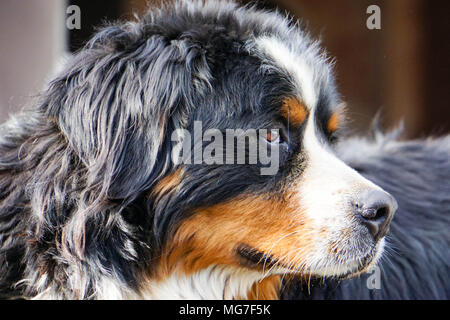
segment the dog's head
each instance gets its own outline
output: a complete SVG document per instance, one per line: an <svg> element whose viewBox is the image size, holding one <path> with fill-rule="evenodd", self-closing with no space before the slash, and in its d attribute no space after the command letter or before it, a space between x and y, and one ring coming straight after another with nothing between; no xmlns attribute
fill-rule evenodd
<svg viewBox="0 0 450 320"><path fill-rule="evenodd" d="M57 120L69 143L89 169L88 183L102 186L97 194L112 202L124 204L140 210L123 210L124 220L145 235L140 240L159 252L155 267L190 274L218 265L260 274L292 273L316 276L343 276L360 272L376 261L383 249L384 239L396 207L395 199L341 161L333 154L333 146L343 125L345 109L336 91L330 63L324 52L296 25L290 25L287 19L276 13L240 8L228 1L199 1L156 11L139 21L106 28L96 35L77 56L65 75L52 84L62 94L47 112ZM181 143L183 151L182 161L173 161ZM245 135L243 147L239 150L239 137ZM181 142L177 134L180 130L186 133ZM252 161L252 149L257 157Z"/></svg>

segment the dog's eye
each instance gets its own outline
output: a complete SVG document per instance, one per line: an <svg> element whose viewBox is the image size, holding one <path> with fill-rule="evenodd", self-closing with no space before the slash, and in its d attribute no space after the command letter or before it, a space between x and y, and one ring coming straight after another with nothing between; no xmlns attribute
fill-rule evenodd
<svg viewBox="0 0 450 320"><path fill-rule="evenodd" d="M273 144L277 143L281 143L282 141L281 136L279 130L269 130L271 131L267 132L266 139L269 143L273 143Z"/></svg>
<svg viewBox="0 0 450 320"><path fill-rule="evenodd" d="M267 132L265 139L268 143L273 144L287 145L288 141L287 137L283 129L271 129L271 130Z"/></svg>

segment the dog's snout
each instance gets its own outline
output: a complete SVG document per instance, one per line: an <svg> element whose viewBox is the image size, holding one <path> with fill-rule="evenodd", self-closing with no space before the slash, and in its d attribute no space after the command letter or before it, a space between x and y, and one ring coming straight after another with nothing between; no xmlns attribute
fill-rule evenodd
<svg viewBox="0 0 450 320"><path fill-rule="evenodd" d="M367 227L370 234L377 240L385 236L388 232L390 223L397 208L397 201L389 194L380 190L371 190L360 196L355 206L355 213L363 225Z"/></svg>

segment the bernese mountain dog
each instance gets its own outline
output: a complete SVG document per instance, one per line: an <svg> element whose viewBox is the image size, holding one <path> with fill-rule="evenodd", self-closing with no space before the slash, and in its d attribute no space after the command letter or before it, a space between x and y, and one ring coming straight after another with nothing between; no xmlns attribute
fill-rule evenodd
<svg viewBox="0 0 450 320"><path fill-rule="evenodd" d="M380 144L366 143L361 140L338 143L345 120L345 105L337 92L330 59L315 41L289 18L281 14L225 1L181 1L155 9L133 22L110 24L102 29L71 59L60 73L32 103L0 127L0 294L1 298L60 299L268 299L301 297L303 284L355 277L375 266L383 252L390 225L398 206L393 196L382 187L363 176L366 163L356 161L353 168L344 162L345 157L372 160L385 178L404 183L405 177L429 186L439 181L426 181L426 168L421 168L423 175L401 174L409 165L387 152L386 166L377 161ZM447 275L441 284L448 289L448 245L440 254L445 266L438 275ZM447 156L441 164L447 180L439 179L443 189L448 191L448 148L440 147ZM448 227L449 194L437 206L448 206L440 224ZM296 284L289 294L283 289L290 280ZM448 233L442 233L442 243L448 244ZM406 261L402 264L406 269L413 265ZM438 144L448 146L448 139Z"/></svg>

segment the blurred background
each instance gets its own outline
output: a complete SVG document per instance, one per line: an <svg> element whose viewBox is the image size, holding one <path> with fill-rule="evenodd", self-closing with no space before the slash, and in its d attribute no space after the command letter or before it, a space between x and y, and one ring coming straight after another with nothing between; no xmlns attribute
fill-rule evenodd
<svg viewBox="0 0 450 320"><path fill-rule="evenodd" d="M266 0L252 2L263 8L275 8L299 18L315 37L321 37L324 48L336 59L336 73L340 91L348 105L351 124L357 131L366 131L377 111L381 111L383 122L386 128L392 128L403 118L405 125L405 137L411 138L450 133L450 104L448 98L450 86L450 0L403 0ZM0 121L4 121L10 114L20 109L26 101L44 87L66 54L78 50L104 20L132 19L134 13L142 14L147 6L157 5L162 0L84 0L0 0ZM366 13L367 7L376 4L381 10L381 29L368 30L365 23L371 14ZM66 12L69 5L77 5L80 9L80 29L68 29L65 24L73 12Z"/></svg>

